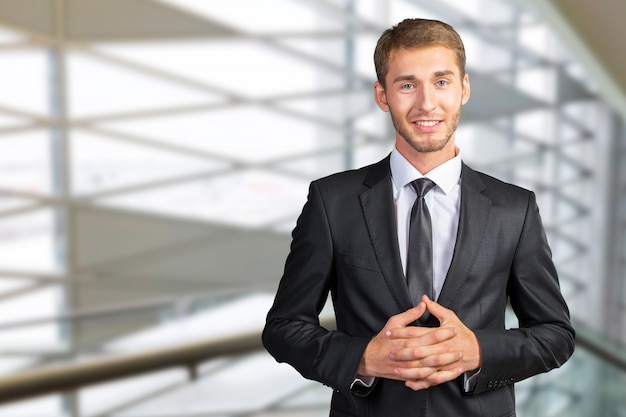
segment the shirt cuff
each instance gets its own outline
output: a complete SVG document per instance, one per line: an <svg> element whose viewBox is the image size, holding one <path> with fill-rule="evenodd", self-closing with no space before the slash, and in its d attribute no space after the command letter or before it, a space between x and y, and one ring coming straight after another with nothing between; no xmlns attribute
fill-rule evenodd
<svg viewBox="0 0 626 417"><path fill-rule="evenodd" d="M478 369L473 371L469 371L464 373L464 389L465 393L469 393L473 392L476 386L479 373L480 373L480 368Z"/></svg>
<svg viewBox="0 0 626 417"><path fill-rule="evenodd" d="M352 383L350 387L352 389L356 386L354 385L361 387L370 388L374 385L375 377L371 376L365 376L357 375Z"/></svg>

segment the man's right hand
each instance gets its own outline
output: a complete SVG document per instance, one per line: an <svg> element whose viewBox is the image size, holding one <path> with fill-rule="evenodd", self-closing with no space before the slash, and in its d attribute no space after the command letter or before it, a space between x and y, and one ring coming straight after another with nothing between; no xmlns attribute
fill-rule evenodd
<svg viewBox="0 0 626 417"><path fill-rule="evenodd" d="M422 316L426 309L426 304L422 302L415 307L389 318L382 330L373 338L367 346L359 366L358 375L403 380L398 371L399 367L411 368L413 375L420 379L424 379L446 366L459 360L459 352L452 352L441 355L420 357L416 356L414 361L399 361L395 359L395 353L408 348L414 348L417 353L421 347L435 345L452 338L457 334L458 330L451 327L440 328L414 327L411 338L391 338L391 329L405 328Z"/></svg>

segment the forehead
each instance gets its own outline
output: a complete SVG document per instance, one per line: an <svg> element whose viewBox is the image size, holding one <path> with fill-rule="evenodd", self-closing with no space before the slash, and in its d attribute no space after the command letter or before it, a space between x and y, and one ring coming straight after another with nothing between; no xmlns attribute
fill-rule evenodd
<svg viewBox="0 0 626 417"><path fill-rule="evenodd" d="M399 48L390 58L388 75L401 73L403 74L426 75L441 71L452 72L460 76L460 69L458 64L456 55L452 49L444 46L427 46L429 47L411 48Z"/></svg>

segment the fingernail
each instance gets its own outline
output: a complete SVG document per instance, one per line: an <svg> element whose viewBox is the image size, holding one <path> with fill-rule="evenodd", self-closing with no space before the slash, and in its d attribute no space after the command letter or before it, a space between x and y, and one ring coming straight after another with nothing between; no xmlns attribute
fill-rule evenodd
<svg viewBox="0 0 626 417"><path fill-rule="evenodd" d="M389 337L391 336L391 331L389 330L387 330L385 334L388 338Z"/></svg>

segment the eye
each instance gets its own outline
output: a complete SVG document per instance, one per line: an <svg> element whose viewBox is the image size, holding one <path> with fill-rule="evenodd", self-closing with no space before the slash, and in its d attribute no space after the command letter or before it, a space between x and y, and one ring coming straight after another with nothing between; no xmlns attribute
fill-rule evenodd
<svg viewBox="0 0 626 417"><path fill-rule="evenodd" d="M401 89L406 90L412 89L414 87L413 84L409 83L404 83L406 84L401 85Z"/></svg>
<svg viewBox="0 0 626 417"><path fill-rule="evenodd" d="M448 85L449 84L447 80L440 80L436 82L436 85L439 87L444 87Z"/></svg>

